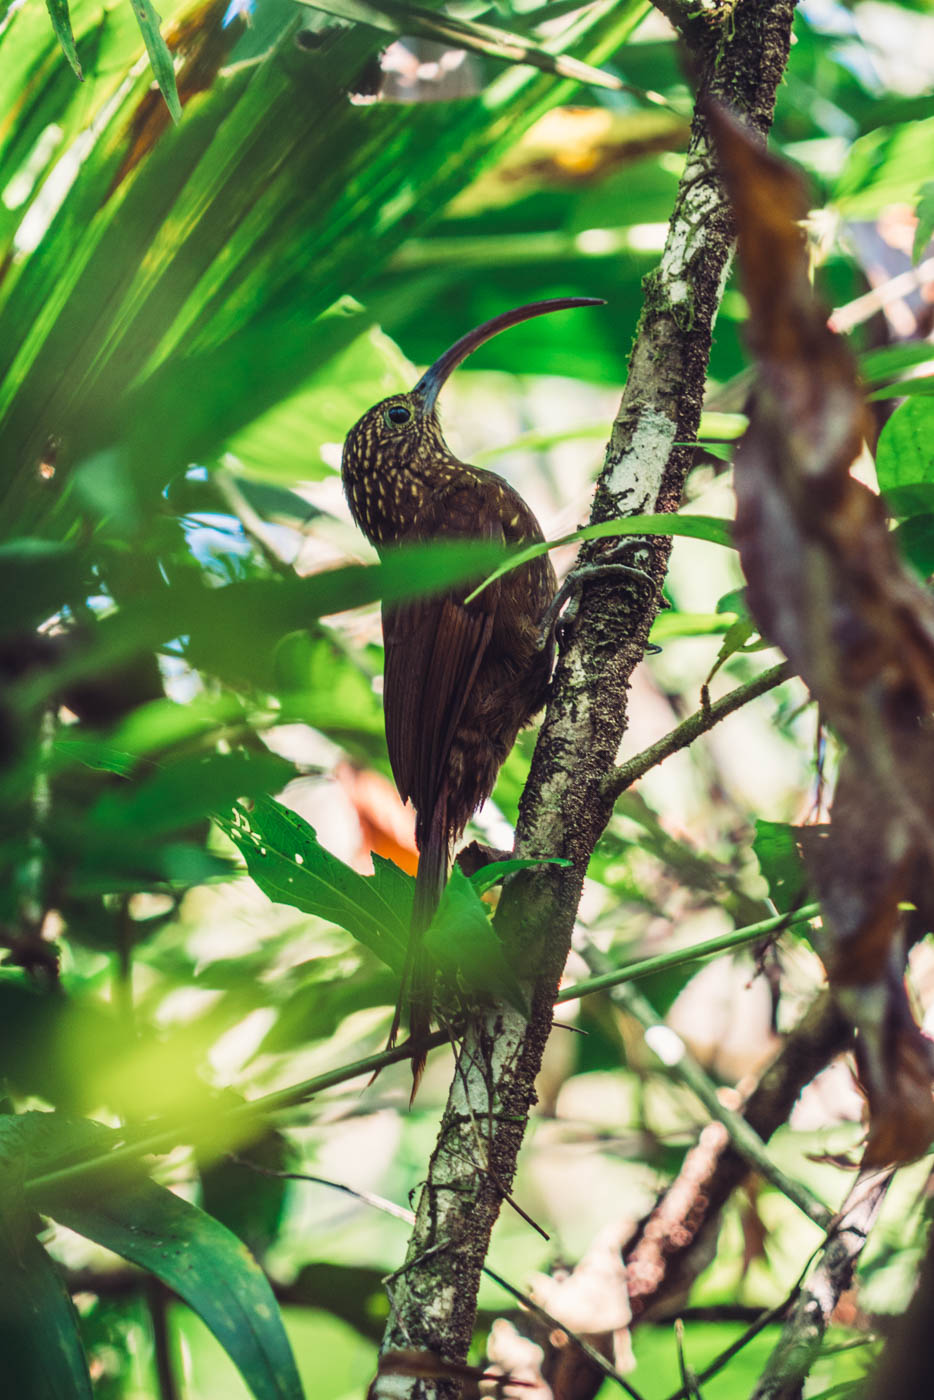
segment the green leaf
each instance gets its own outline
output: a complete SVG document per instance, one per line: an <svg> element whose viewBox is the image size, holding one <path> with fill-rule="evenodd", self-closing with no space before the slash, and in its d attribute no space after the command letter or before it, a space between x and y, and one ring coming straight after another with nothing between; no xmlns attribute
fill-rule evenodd
<svg viewBox="0 0 934 1400"><path fill-rule="evenodd" d="M396 34L424 37L441 43L468 49L511 64L528 64L551 74L619 92L624 85L618 78L572 58L555 54L531 44L520 35L495 27L427 9L404 0L299 0L303 4L354 23L367 25Z"/></svg>
<svg viewBox="0 0 934 1400"><path fill-rule="evenodd" d="M3 1210L0 1220L0 1352L3 1358L3 1389L8 1396L31 1400L92 1400L92 1386L80 1338L77 1315L60 1272L34 1236L38 1222L24 1204L11 1178L13 1174L8 1165L1 1175Z"/></svg>
<svg viewBox="0 0 934 1400"><path fill-rule="evenodd" d="M786 913L807 902L809 898L807 873L798 846L797 828L792 825L758 819L753 847L761 872L768 885L770 897L779 913Z"/></svg>
<svg viewBox="0 0 934 1400"><path fill-rule="evenodd" d="M918 222L913 243L912 259L915 264L920 262L934 234L934 180L927 180L921 188L916 209Z"/></svg>
<svg viewBox="0 0 934 1400"><path fill-rule="evenodd" d="M934 145L934 117L875 128L853 143L834 192L834 203L849 218L872 218L889 204L914 202L920 191L930 164L930 153Z"/></svg>
<svg viewBox="0 0 934 1400"><path fill-rule="evenodd" d="M592 539L648 535L695 538L733 548L732 522L722 518L700 515L655 514L639 515L603 522L583 528L559 539L527 546L518 551L489 575L484 581L465 601L472 601L491 583L508 572L557 547Z"/></svg>
<svg viewBox="0 0 934 1400"><path fill-rule="evenodd" d="M275 1297L263 1272L243 1244L225 1226L175 1194L144 1177L137 1165L107 1165L107 1152L123 1143L126 1136L87 1119L72 1119L55 1112L0 1116L0 1161L15 1165L28 1182L28 1200L36 1209L155 1275L175 1291L203 1320L237 1366L257 1400L303 1400L303 1392ZM101 1159L100 1170L83 1175L78 1182L57 1175L63 1167L95 1158ZM19 1391L24 1397L45 1392ZM86 1390L61 1393L84 1395Z"/></svg>
<svg viewBox="0 0 934 1400"><path fill-rule="evenodd" d="M4 600L0 616L0 635L28 631L57 612L75 591L83 594L87 569L85 560L73 547L43 539L22 537L0 545L0 596Z"/></svg>
<svg viewBox="0 0 934 1400"><path fill-rule="evenodd" d="M658 645L677 637L691 637L724 634L730 625L724 617L716 614L688 613L673 609L668 609L655 616L650 632L650 642Z"/></svg>
<svg viewBox="0 0 934 1400"><path fill-rule="evenodd" d="M883 428L879 438L876 455L876 468L880 489L887 498L896 489L920 483L929 484L934 483L934 400L923 398L911 398L897 408Z"/></svg>
<svg viewBox="0 0 934 1400"><path fill-rule="evenodd" d="M489 994L504 998L522 1014L528 1016L529 1011L527 999L506 957L502 944L490 919L490 908L481 899L476 887L456 864L444 891L436 914L424 936L425 947L444 976L461 988L473 994Z"/></svg>
<svg viewBox="0 0 934 1400"><path fill-rule="evenodd" d="M159 17L149 0L129 0L144 40L156 80L174 122L181 121L182 110L178 95L174 68L171 54L159 28Z"/></svg>
<svg viewBox="0 0 934 1400"><path fill-rule="evenodd" d="M536 868L544 864L568 868L573 863L565 858L543 857L536 859L522 859L512 858L489 863L472 874L469 878L472 886L481 895L503 881L509 874L522 869Z"/></svg>
<svg viewBox="0 0 934 1400"><path fill-rule="evenodd" d="M216 814L215 821L242 852L250 875L271 899L320 917L345 929L391 967L401 971L408 936L414 881L390 862L375 857L373 876L362 876L321 845L313 828L300 816L271 798L260 798L251 811L238 803L231 817Z"/></svg>
<svg viewBox="0 0 934 1400"><path fill-rule="evenodd" d="M934 396L934 376L922 376L903 379L895 383L884 386L867 395L868 401L877 401L895 397Z"/></svg>
<svg viewBox="0 0 934 1400"><path fill-rule="evenodd" d="M272 790L280 790L293 774L292 765L272 753L234 752L176 758L158 769L152 776L131 785L124 785L104 794L89 813L88 822L93 827L113 833L115 839L147 839L186 827L240 798L258 797Z"/></svg>
<svg viewBox="0 0 934 1400"><path fill-rule="evenodd" d="M46 0L47 7L54 31L61 45L63 51L77 78L83 82L83 74L76 48L69 13L67 0Z"/></svg>
<svg viewBox="0 0 934 1400"><path fill-rule="evenodd" d="M894 539L903 556L921 576L925 581L934 574L934 513L929 512L912 516L899 525L894 532Z"/></svg>
<svg viewBox="0 0 934 1400"><path fill-rule="evenodd" d="M889 346L864 352L858 357L860 372L865 383L869 386L880 383L918 365L934 361L934 346L927 342L915 342Z"/></svg>
<svg viewBox="0 0 934 1400"><path fill-rule="evenodd" d="M236 457L250 474L275 481L309 481L331 474L336 468L323 462L321 452L327 443L339 447L351 425L376 402L391 394L409 389L416 376L409 362L391 340L360 313L354 322L358 333L344 349L336 344L333 353L321 357L322 344L318 331L327 328L327 318L321 318L307 338L306 352L313 348L320 367L306 379L301 388L229 437L222 448Z"/></svg>

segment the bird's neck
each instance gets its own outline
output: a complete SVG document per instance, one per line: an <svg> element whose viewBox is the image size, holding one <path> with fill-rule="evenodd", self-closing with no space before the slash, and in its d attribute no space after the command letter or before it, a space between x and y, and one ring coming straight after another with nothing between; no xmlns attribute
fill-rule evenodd
<svg viewBox="0 0 934 1400"><path fill-rule="evenodd" d="M429 498L467 476L474 479L480 475L479 471L460 462L447 451L424 457L420 454L404 460L383 460L376 469L357 471L344 467L345 489L352 515L370 542L378 548L406 539L418 539L417 526L418 517Z"/></svg>

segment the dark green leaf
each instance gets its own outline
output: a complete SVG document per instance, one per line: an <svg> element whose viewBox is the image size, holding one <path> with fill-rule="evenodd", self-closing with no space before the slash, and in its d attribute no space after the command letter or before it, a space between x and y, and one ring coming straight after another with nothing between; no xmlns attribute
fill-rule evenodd
<svg viewBox="0 0 934 1400"><path fill-rule="evenodd" d="M934 572L934 513L929 512L905 519L894 532L894 538L902 554L924 579L930 578Z"/></svg>
<svg viewBox="0 0 934 1400"><path fill-rule="evenodd" d="M130 0L135 15L147 50L155 77L173 120L177 122L181 120L182 111L178 95L172 57L159 28L159 17L149 0Z"/></svg>
<svg viewBox="0 0 934 1400"><path fill-rule="evenodd" d="M502 945L490 918L491 909L483 902L472 881L455 864L434 918L424 937L425 946L445 977L467 992L503 997L524 1015L528 1015L527 999L507 959Z"/></svg>
<svg viewBox="0 0 934 1400"><path fill-rule="evenodd" d="M38 1221L24 1205L11 1179L12 1173L8 1163L1 1175L3 1210L0 1220L0 1353L2 1357L4 1395L25 1400L92 1400L91 1382L79 1334L77 1315L60 1272L34 1236Z"/></svg>
<svg viewBox="0 0 934 1400"><path fill-rule="evenodd" d="M18 1158L30 1184L29 1200L37 1209L154 1274L176 1292L200 1316L234 1361L257 1400L303 1400L303 1392L275 1298L264 1274L242 1243L212 1217L142 1175L138 1166L107 1168L106 1153L123 1141L122 1135L89 1120L72 1120L56 1113L30 1113L0 1119L0 1159L8 1163ZM56 1180L54 1173L66 1165L94 1158L103 1158L99 1176L87 1175L79 1183Z"/></svg>
<svg viewBox="0 0 934 1400"><path fill-rule="evenodd" d="M59 40L63 51L74 72L79 80L83 80L83 73L78 57L71 25L67 0L46 0L48 10L54 31Z"/></svg>
<svg viewBox="0 0 934 1400"><path fill-rule="evenodd" d="M320 845L314 829L297 814L270 798L261 798L250 811L238 804L231 818L220 814L214 819L244 855L250 875L271 899L323 918L347 930L391 967L400 971L407 941L414 881L386 860L374 860L374 875L362 876Z"/></svg>
<svg viewBox="0 0 934 1400"><path fill-rule="evenodd" d="M868 351L859 356L859 363L861 374L865 383L870 386L877 384L896 376L906 369L934 360L934 348L928 342L912 342Z"/></svg>
<svg viewBox="0 0 934 1400"><path fill-rule="evenodd" d="M0 545L0 598L4 599L0 617L0 635L29 630L58 611L75 590L83 590L86 568L84 560L74 548L43 539L23 537Z"/></svg>
<svg viewBox="0 0 934 1400"><path fill-rule="evenodd" d="M806 869L800 853L797 829L792 825L757 819L753 848L762 874L768 884L770 897L779 913L786 913L806 902L809 898Z"/></svg>
<svg viewBox="0 0 934 1400"><path fill-rule="evenodd" d="M142 836L146 839L186 827L241 798L259 797L268 792L280 790L293 774L292 766L272 753L234 752L182 758L168 762L144 781L107 792L95 805L88 817L90 825L124 839Z"/></svg>
<svg viewBox="0 0 934 1400"><path fill-rule="evenodd" d="M921 376L910 378L906 378L878 389L867 395L868 401L876 401L896 397L905 397L934 396L934 376Z"/></svg>

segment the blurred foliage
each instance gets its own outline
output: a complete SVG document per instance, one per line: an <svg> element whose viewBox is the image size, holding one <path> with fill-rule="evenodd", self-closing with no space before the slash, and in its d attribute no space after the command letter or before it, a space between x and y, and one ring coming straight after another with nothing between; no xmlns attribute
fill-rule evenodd
<svg viewBox="0 0 934 1400"><path fill-rule="evenodd" d="M557 295L605 296L608 308L573 325L548 317L486 344L445 394L454 432L522 488L553 538L575 539L625 372L646 273L657 260L683 165L692 98L675 36L644 0L431 7L166 0L161 17L143 0L0 0L0 798L0 1044L4 1068L0 1328L17 1394L116 1397L159 1396L158 1365L175 1365L181 1395L362 1395L388 1303L378 1280L400 1261L406 1226L346 1192L281 1175L302 1172L403 1203L423 1175L451 1062L433 1059L411 1114L401 1071L345 1086L340 1068L380 1049L391 1017L415 862L411 824L391 788L382 727L377 601L487 574L503 560L485 546L413 550L379 564L350 525L336 478L341 440L355 419L470 327L514 304ZM922 68L932 20L921 6L801 5L774 140L813 181L815 278L847 321L880 427L876 468L905 556L925 578L934 573L930 304L915 289L893 304L848 311L875 284L930 256L933 110ZM813 716L790 685L717 737L651 775L622 803L592 861L580 926L619 963L751 922L793 902L800 878L794 834L813 797ZM491 1259L511 1279L580 1253L618 1207L647 1210L697 1132L697 1108L609 1003L589 999L584 1037L556 1034L516 1195L557 1241L546 1246L517 1215L504 1216ZM653 637L662 646L632 695L635 737L646 742L693 709L718 657L733 684L758 671L735 563L688 514ZM729 462L749 393L742 296L732 282L724 295L688 512L717 521L730 515ZM813 1238L771 1187L760 1200L769 1247L747 1258L738 1205L730 1205L720 1253L695 1290L704 1304L772 1305L786 1293ZM458 873L432 935L436 955L462 990L522 997L488 917L496 895ZM522 735L474 834L507 848L533 744ZM867 1297L913 1277L923 1222L900 1235L906 1198L886 1226L884 1257L865 1262ZM778 960L776 1020L786 1028L820 974L806 937L786 934ZM677 1352L668 1327L637 1329L635 1382L646 1399L677 1388ZM788 1131L790 1171L841 1196L844 1174L805 1158L854 1134L830 1112L818 1131ZM748 1393L769 1348L767 1333L730 1362L705 1395ZM697 1370L736 1335L732 1323L687 1321L686 1356ZM849 1385L866 1363L858 1350L820 1358L813 1389ZM645 983L660 1013L691 995L690 966ZM299 1110L290 1091L333 1071L336 1081ZM537 68L502 58L504 33L534 48ZM456 30L470 57L423 45ZM275 1095L276 1121L250 1115L249 1101ZM490 1282L482 1295L487 1323L507 1297ZM154 1183L138 1159L165 1153Z"/></svg>

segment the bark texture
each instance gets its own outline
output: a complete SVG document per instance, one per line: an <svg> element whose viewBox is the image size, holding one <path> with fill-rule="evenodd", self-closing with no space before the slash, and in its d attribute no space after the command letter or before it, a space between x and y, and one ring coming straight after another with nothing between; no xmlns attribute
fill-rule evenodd
<svg viewBox="0 0 934 1400"><path fill-rule="evenodd" d="M427 1349L455 1362L465 1359L472 1335L480 1273L503 1199L511 1185L552 1015L552 1004L567 955L586 866L613 808L604 790L625 728L627 689L655 615L670 544L654 538L629 551L627 561L646 571L646 582L588 583L559 659L550 700L520 811L515 854L564 856L572 868L547 867L513 877L503 895L497 922L527 983L531 1012L528 1020L508 1006L497 1006L468 1026L421 1197L405 1263L390 1283L392 1306L382 1350ZM794 5L791 0L739 0L727 13L691 26L690 38L699 98L685 167L660 267L649 278L629 374L597 489L591 520L600 521L640 512L677 509L694 450L674 444L693 441L698 430L712 331L733 251L731 214L713 162L703 103L711 97L731 107L746 124L764 136L771 123L776 91L787 61ZM377 1400L454 1400L460 1382L395 1375L378 1377L370 1393ZM605 543L584 550L584 562L599 562Z"/></svg>

